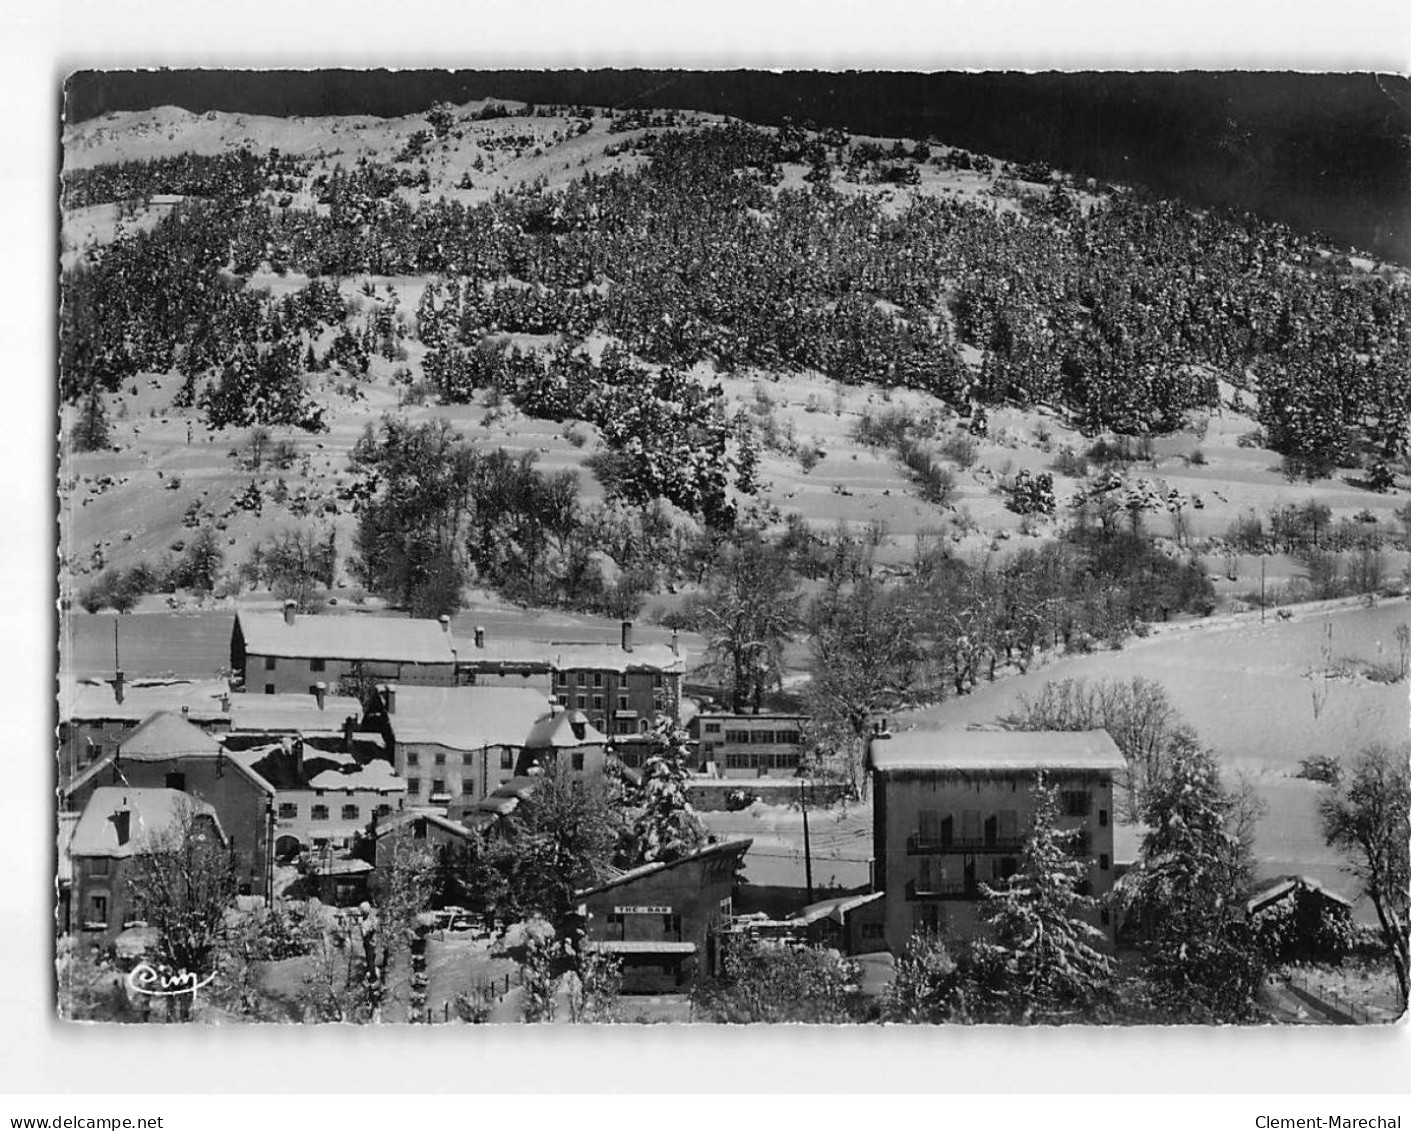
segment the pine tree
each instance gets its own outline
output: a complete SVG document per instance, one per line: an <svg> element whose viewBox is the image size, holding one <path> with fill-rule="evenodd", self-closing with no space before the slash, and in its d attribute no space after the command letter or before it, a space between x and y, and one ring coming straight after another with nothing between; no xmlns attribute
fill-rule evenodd
<svg viewBox="0 0 1411 1131"><path fill-rule="evenodd" d="M650 749L643 768L641 780L629 796L628 805L635 813L623 835L618 855L621 867L632 867L651 862L676 860L695 851L705 843L705 831L689 800L687 785L690 774L687 766L688 736L671 719L661 719L650 738Z"/></svg>
<svg viewBox="0 0 1411 1131"><path fill-rule="evenodd" d="M73 450L80 452L98 451L107 447L110 440L110 427L105 403L101 391L95 386L88 393L84 400L72 433Z"/></svg>
<svg viewBox="0 0 1411 1131"><path fill-rule="evenodd" d="M1244 907L1252 877L1251 841L1239 798L1224 789L1214 755L1188 734L1182 734L1173 748L1164 776L1150 786L1142 818L1148 826L1138 867L1123 880L1130 921L1145 951L1145 969L1157 1007L1169 1018L1208 1022L1248 1019L1265 973L1263 959Z"/></svg>
<svg viewBox="0 0 1411 1131"><path fill-rule="evenodd" d="M1069 849L1079 830L1061 830L1057 824L1057 793L1040 777L1033 790L1034 817L1017 872L997 886L981 885L986 898L980 913L990 928L991 938L977 943L971 955L971 975L976 981L975 993L983 1011L1009 1021L1053 1023L1091 1014L1104 1001L1112 971L1109 957L1099 949L1105 936L1086 918L1096 911L1099 901L1081 891L1091 862Z"/></svg>

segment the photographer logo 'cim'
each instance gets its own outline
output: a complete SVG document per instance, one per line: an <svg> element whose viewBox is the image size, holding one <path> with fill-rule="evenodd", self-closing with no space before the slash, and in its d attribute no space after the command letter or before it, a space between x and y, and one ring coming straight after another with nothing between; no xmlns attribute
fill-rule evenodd
<svg viewBox="0 0 1411 1131"><path fill-rule="evenodd" d="M191 994L194 1000L197 991L211 983L216 975L212 973L203 978L196 974L187 971L174 969L163 964L155 966L145 961L135 966L126 977L127 987L131 992L145 996L170 997Z"/></svg>

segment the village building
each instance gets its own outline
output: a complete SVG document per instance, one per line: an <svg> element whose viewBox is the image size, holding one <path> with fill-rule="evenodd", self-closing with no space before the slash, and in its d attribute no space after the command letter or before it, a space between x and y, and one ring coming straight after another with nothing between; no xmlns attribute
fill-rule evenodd
<svg viewBox="0 0 1411 1131"><path fill-rule="evenodd" d="M295 738L231 754L275 787L274 853L277 860L286 860L306 852L322 859L349 851L371 821L399 812L405 804L406 784L395 772L389 758L377 756L383 751L380 743L368 742L369 736L361 736L354 750L346 751L340 746Z"/></svg>
<svg viewBox="0 0 1411 1131"><path fill-rule="evenodd" d="M858 955L886 951L884 892L870 892L836 897L816 902L802 909L794 920L802 936L810 945L835 949L846 955Z"/></svg>
<svg viewBox="0 0 1411 1131"><path fill-rule="evenodd" d="M570 773L584 779L602 776L607 756L607 739L576 712L566 711L541 692L523 688L466 686L453 688L382 686L370 701L363 726L381 731L391 751L396 773L405 780L407 805L459 810L489 796L504 783L558 758L565 758Z"/></svg>
<svg viewBox="0 0 1411 1131"><path fill-rule="evenodd" d="M565 708L584 714L592 727L610 739L625 765L641 765L646 738L659 718L681 719L681 687L687 656L674 632L670 644L642 644L635 642L633 622L623 620L618 643L579 642L535 643L517 641L489 642L483 627L475 630L473 646L460 649L457 659L458 681L479 686L535 688L554 693Z"/></svg>
<svg viewBox="0 0 1411 1131"><path fill-rule="evenodd" d="M294 602L286 602L283 614L242 611L236 615L231 642L231 671L243 690L252 694L315 693L319 684L336 692L344 679L362 682L394 681L400 684L452 686L456 679L456 658L448 617L435 620L357 615L298 615Z"/></svg>
<svg viewBox="0 0 1411 1131"><path fill-rule="evenodd" d="M80 772L61 789L64 809L82 812L95 791L104 787L176 790L212 807L236 856L239 894L262 896L270 891L275 787L227 751L216 737L201 730L177 712L156 712L126 736L117 749Z"/></svg>
<svg viewBox="0 0 1411 1131"><path fill-rule="evenodd" d="M92 790L74 827L67 851L74 890L72 920L77 938L84 946L105 947L112 945L123 930L143 920L142 906L133 900L128 881L134 876L132 858L172 837L209 838L222 847L227 841L214 807L176 789L105 786Z"/></svg>
<svg viewBox="0 0 1411 1131"><path fill-rule="evenodd" d="M981 885L1001 881L1016 872L1033 815L1032 790L1038 780L1059 793L1059 828L1075 833L1071 850L1090 864L1084 890L1099 897L1113 888L1113 780L1127 768L1121 753L1107 732L988 732L921 730L875 734L869 745L874 811L874 889L885 893L885 942L893 954L900 954L914 933L937 930L953 938L974 937L980 930ZM1113 934L1110 912L1103 910L1094 919L1111 941Z"/></svg>
<svg viewBox="0 0 1411 1131"><path fill-rule="evenodd" d="M809 716L784 714L742 714L701 711L690 720L688 732L696 745L695 769L708 775L729 778L791 777L799 775L803 753L802 730Z"/></svg>
<svg viewBox="0 0 1411 1131"><path fill-rule="evenodd" d="M348 717L358 717L362 705L354 698L330 694L325 685L293 694L262 696L232 695L228 681L166 678L127 679L118 671L113 680L61 677L59 699L60 778L66 780L118 748L124 738L144 720L159 711L180 713L188 722L213 735L264 738L270 735L337 735Z"/></svg>
<svg viewBox="0 0 1411 1131"><path fill-rule="evenodd" d="M731 924L737 873L752 841L748 839L714 844L675 860L641 865L577 894L588 949L617 956L621 961L624 993L680 992L688 989L698 977L716 974L720 971L721 939Z"/></svg>

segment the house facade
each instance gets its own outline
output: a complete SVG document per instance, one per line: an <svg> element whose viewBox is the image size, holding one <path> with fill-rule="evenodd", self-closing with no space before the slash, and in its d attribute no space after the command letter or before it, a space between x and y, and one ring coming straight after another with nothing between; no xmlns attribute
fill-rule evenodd
<svg viewBox="0 0 1411 1131"><path fill-rule="evenodd" d="M283 615L242 611L236 615L231 642L231 670L245 692L268 695L300 693L314 694L321 683L326 691L336 691L344 677L413 685L453 686L456 679L456 657L448 618L433 620L357 615L298 615L293 602L287 602Z"/></svg>
<svg viewBox="0 0 1411 1131"><path fill-rule="evenodd" d="M971 938L981 931L980 908L984 886L1016 873L1034 811L1032 791L1039 778L1059 795L1059 827L1074 832L1072 851L1088 863L1086 890L1096 897L1109 893L1113 883L1113 780L1125 770L1125 760L1107 732L986 732L917 730L873 737L869 745L874 811L874 889L885 893L884 936L888 949L899 955L913 934L933 930L954 938ZM1111 941L1114 936L1110 913L1103 909L1093 919Z"/></svg>
<svg viewBox="0 0 1411 1131"><path fill-rule="evenodd" d="M698 977L718 972L721 958L719 940L731 923L737 870L753 842L747 839L710 845L678 860L647 864L578 894L580 916L584 917L586 944L590 949L614 955L622 961L624 993L684 992Z"/></svg>
<svg viewBox="0 0 1411 1131"><path fill-rule="evenodd" d="M132 788L125 786L102 786L91 792L75 825L67 848L72 881L71 928L82 946L102 948L112 945L125 928L143 919L142 909L129 890L129 881L137 875L133 859L167 835L202 837L223 848L227 843L214 808L182 792L164 788Z"/></svg>
<svg viewBox="0 0 1411 1131"><path fill-rule="evenodd" d="M391 761L295 739L232 754L275 787L273 841L275 858L283 860L301 854L347 853L373 819L384 819L404 808L406 783L395 774Z"/></svg>
<svg viewBox="0 0 1411 1131"><path fill-rule="evenodd" d="M175 790L209 806L219 819L223 832L237 859L239 893L261 896L269 891L275 791L272 785L223 748L219 741L174 712L157 712L128 734L118 749L79 774L63 789L63 806L70 811L83 811L97 789L108 787Z"/></svg>
<svg viewBox="0 0 1411 1131"><path fill-rule="evenodd" d="M483 629L476 628L473 645L459 650L457 664L460 682L483 686L542 688L551 692L566 709L583 713L591 727L609 738L626 765L640 765L642 754L633 745L640 746L659 718L681 718L681 687L687 657L674 633L669 644L640 644L635 641L633 622L623 621L618 643L567 642L542 644L523 642L490 643Z"/></svg>
<svg viewBox="0 0 1411 1131"><path fill-rule="evenodd" d="M740 714L703 711L691 719L688 732L696 743L696 770L728 778L791 777L799 773L803 751L802 731L808 716L777 714Z"/></svg>
<svg viewBox="0 0 1411 1131"><path fill-rule="evenodd" d="M460 811L493 794L502 785L536 765L543 769L550 757L567 757L570 771L585 778L603 774L607 740L583 720L576 721L541 692L525 688L464 686L447 688L386 686L379 688L364 720L364 726L381 730L391 748L396 773L406 784L406 805Z"/></svg>

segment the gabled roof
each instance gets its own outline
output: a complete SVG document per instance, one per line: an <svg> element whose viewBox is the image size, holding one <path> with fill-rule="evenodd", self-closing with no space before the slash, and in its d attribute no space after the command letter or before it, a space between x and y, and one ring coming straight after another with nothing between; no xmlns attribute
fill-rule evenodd
<svg viewBox="0 0 1411 1131"><path fill-rule="evenodd" d="M460 824L441 814L417 809L405 809L377 819L376 833L378 837L397 830L420 820L425 822L462 839L470 838L472 831L467 825Z"/></svg>
<svg viewBox="0 0 1411 1131"><path fill-rule="evenodd" d="M395 691L395 708L388 720L396 742L433 743L461 750L472 750L490 746L523 746L539 718L548 713L549 701L543 692L524 688L480 687L426 687L400 685Z"/></svg>
<svg viewBox="0 0 1411 1131"><path fill-rule="evenodd" d="M543 715L535 722L524 742L525 747L536 750L548 748L567 748L608 743L607 737L591 725L583 712L557 709Z"/></svg>
<svg viewBox="0 0 1411 1131"><path fill-rule="evenodd" d="M1122 754L1106 731L980 731L916 729L899 732L889 737L874 737L868 746L872 768L880 772L929 772L952 771L991 772L1048 770L1121 772L1127 766Z"/></svg>
<svg viewBox="0 0 1411 1131"><path fill-rule="evenodd" d="M111 786L96 788L78 821L68 848L71 856L128 857L141 848L146 838L160 835L168 829L177 826L187 806L192 814L209 816L224 839L215 810L208 804L180 791L170 789ZM127 840L120 839L117 816L122 810L130 813Z"/></svg>
<svg viewBox="0 0 1411 1131"><path fill-rule="evenodd" d="M620 873L593 887L576 892L574 897L581 899L619 887L647 876L715 856L730 855L743 856L753 844L752 837L709 845L694 853L669 861L656 861Z"/></svg>
<svg viewBox="0 0 1411 1131"><path fill-rule="evenodd" d="M172 711L157 711L121 740L119 748L121 756L125 759L137 761L159 761L182 755L195 754L215 755L221 751L220 743L180 714Z"/></svg>
<svg viewBox="0 0 1411 1131"><path fill-rule="evenodd" d="M1353 902L1329 889L1312 877L1300 875L1287 875L1273 878L1257 889L1247 902L1247 910L1251 913L1256 913L1299 890L1309 891L1350 909Z"/></svg>
<svg viewBox="0 0 1411 1131"><path fill-rule="evenodd" d="M354 614L318 615L298 615L290 625L282 614L243 611L236 614L236 628L242 633L247 654L294 658L316 658L430 664L452 664L455 658L451 634L438 621Z"/></svg>

